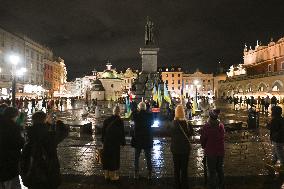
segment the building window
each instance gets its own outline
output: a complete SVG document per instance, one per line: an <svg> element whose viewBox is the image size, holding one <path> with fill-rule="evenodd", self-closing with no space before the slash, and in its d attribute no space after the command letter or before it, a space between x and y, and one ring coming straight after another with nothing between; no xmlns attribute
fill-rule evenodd
<svg viewBox="0 0 284 189"><path fill-rule="evenodd" d="M268 67L268 72L271 72L271 64L269 64Z"/></svg>
<svg viewBox="0 0 284 189"><path fill-rule="evenodd" d="M207 81L210 83L210 80Z"/></svg>
<svg viewBox="0 0 284 189"><path fill-rule="evenodd" d="M282 62L281 65L281 69L284 70L284 62Z"/></svg>
<svg viewBox="0 0 284 189"><path fill-rule="evenodd" d="M180 80L178 80L178 84L180 84Z"/></svg>
<svg viewBox="0 0 284 189"><path fill-rule="evenodd" d="M168 84L168 80L166 80L165 83Z"/></svg>
<svg viewBox="0 0 284 189"><path fill-rule="evenodd" d="M178 77L180 77L180 74L178 74Z"/></svg>
<svg viewBox="0 0 284 189"><path fill-rule="evenodd" d="M180 90L180 86L178 86L178 90Z"/></svg>
<svg viewBox="0 0 284 189"><path fill-rule="evenodd" d="M174 84L174 80L172 80L172 84Z"/></svg>
<svg viewBox="0 0 284 189"><path fill-rule="evenodd" d="M205 80L203 80L203 83L205 83Z"/></svg>
<svg viewBox="0 0 284 189"><path fill-rule="evenodd" d="M172 74L172 77L174 77L174 74Z"/></svg>
<svg viewBox="0 0 284 189"><path fill-rule="evenodd" d="M172 90L174 90L174 87L172 87Z"/></svg>
<svg viewBox="0 0 284 189"><path fill-rule="evenodd" d="M166 77L168 77L168 74L166 74Z"/></svg>

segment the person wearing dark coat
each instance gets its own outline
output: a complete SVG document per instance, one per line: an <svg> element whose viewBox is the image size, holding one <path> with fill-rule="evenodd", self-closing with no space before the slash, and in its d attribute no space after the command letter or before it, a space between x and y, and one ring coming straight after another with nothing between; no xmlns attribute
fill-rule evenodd
<svg viewBox="0 0 284 189"><path fill-rule="evenodd" d="M47 116L47 114L41 111L35 112L32 116L32 121L33 123L31 127L29 127L27 131L28 141L26 144L24 149L30 147L32 150L34 146L36 151L38 151L40 145L44 149L47 155L48 159L48 176L44 181L40 179L32 179L32 181L27 187L30 189L57 189L61 183L60 172L60 166L57 153L57 147L60 142L64 140L68 135L68 129L61 120L55 121L51 114ZM22 154L24 160L29 160L31 154L26 154ZM24 184L25 186L25 182L23 179ZM56 125L51 125L54 124Z"/></svg>
<svg viewBox="0 0 284 189"><path fill-rule="evenodd" d="M146 110L147 108L145 103L144 102L140 102L138 106L139 110L138 112L135 112L131 115L133 116L132 118L134 122L134 133L131 144L135 149L135 162L134 160L135 173L134 177L138 179L139 167L139 160L140 154L143 148L145 155L147 164L148 174L148 179L151 179L152 171L151 154L151 150L153 147L153 137L152 130L151 126L153 125L153 116L151 112L147 112Z"/></svg>
<svg viewBox="0 0 284 189"><path fill-rule="evenodd" d="M16 123L16 120L18 115L18 111L16 108L8 107L4 109L3 116L0 117L0 153L0 189L21 189L19 178L19 162L22 148L24 144L24 139L21 135L20 128Z"/></svg>
<svg viewBox="0 0 284 189"><path fill-rule="evenodd" d="M269 123L268 122L266 127L270 130L270 139L272 143L272 164L275 165L278 159L280 161L281 167L281 171L284 171L284 119L282 116L282 108L279 106L274 106L271 109L272 113L271 115L272 117L271 121Z"/></svg>
<svg viewBox="0 0 284 189"><path fill-rule="evenodd" d="M103 151L102 160L103 168L105 171L105 179L109 179L112 181L119 180L119 176L117 171L119 170L120 166L120 146L123 145L123 147L126 143L125 141L124 124L123 120L120 117L120 110L119 106L115 106L113 110L113 115L105 120L103 124L102 133Z"/></svg>
<svg viewBox="0 0 284 189"><path fill-rule="evenodd" d="M191 125L187 124L187 122L185 116L184 108L182 105L178 105L175 110L175 117L172 125L170 129L171 137L171 144L170 148L172 153L174 165L175 187L177 189L187 189L188 187L188 162L191 149L190 140L190 138L193 134L193 129Z"/></svg>

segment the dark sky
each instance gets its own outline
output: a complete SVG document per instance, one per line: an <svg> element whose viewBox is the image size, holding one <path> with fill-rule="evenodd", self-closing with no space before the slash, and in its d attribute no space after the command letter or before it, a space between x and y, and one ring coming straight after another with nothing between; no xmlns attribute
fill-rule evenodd
<svg viewBox="0 0 284 189"><path fill-rule="evenodd" d="M130 67L141 69L141 60L138 49L144 45L144 28L146 16L150 16L155 23L156 37L160 51L158 59L159 66L170 65L180 65L186 70L194 71L198 67L201 71L214 72L219 61L227 65L236 64L242 62L242 52L245 43L254 47L258 39L265 45L272 37L276 40L284 35L284 0L278 0L147 0L0 0L0 25L8 30L25 34L31 38L50 47L55 54L64 58L68 69L68 80L81 76L95 68L100 71L105 68L106 60L110 59L113 65L119 70Z"/></svg>

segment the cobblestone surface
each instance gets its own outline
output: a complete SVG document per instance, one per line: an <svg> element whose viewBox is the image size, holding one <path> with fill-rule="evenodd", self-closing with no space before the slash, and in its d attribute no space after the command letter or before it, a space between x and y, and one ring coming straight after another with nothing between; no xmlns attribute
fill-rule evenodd
<svg viewBox="0 0 284 189"><path fill-rule="evenodd" d="M173 168L172 156L169 148L170 142L170 138L155 138L152 153L153 171L154 181L148 184L145 179L135 182L133 178L134 170L134 149L129 145L131 137L127 136L127 145L121 148L121 165L120 174L122 178L120 182L115 184L106 183L103 179L103 172L100 164L96 162L96 151L101 145L99 136L84 136L73 130L68 138L63 141L59 146L58 153L61 164L61 172L64 177L64 182L61 188L80 188L84 189L91 188L137 188L172 188ZM225 143L226 154L224 163L225 175L227 182L227 188L238 188L242 189L247 188L281 188L283 183L283 179L275 180L271 180L265 167L265 163L271 159L271 146L268 132L264 127L265 123L268 118L269 114L260 114L260 129L255 131L244 129L237 131L226 132ZM203 188L203 164L202 166L203 151L197 139L192 145L192 150L189 162L188 170L192 188ZM223 120L229 120L242 121L244 126L246 126L247 113L245 109L237 110L233 110L231 105L223 104L216 105L222 110L220 118ZM143 152L140 158L140 174L146 178L146 164ZM75 117L80 117L82 110L66 112L63 117L71 120ZM101 113L106 114L111 113L110 109L103 108ZM195 128L196 132L195 138L199 138L198 130L201 128ZM98 121L91 120L97 125Z"/></svg>

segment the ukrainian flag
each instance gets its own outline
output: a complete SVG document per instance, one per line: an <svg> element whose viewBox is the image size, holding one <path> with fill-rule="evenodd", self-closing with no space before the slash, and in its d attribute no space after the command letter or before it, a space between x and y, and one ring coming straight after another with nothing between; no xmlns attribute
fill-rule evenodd
<svg viewBox="0 0 284 189"><path fill-rule="evenodd" d="M170 104L171 104L171 98L170 98L166 84L165 82L164 84L164 100Z"/></svg>

